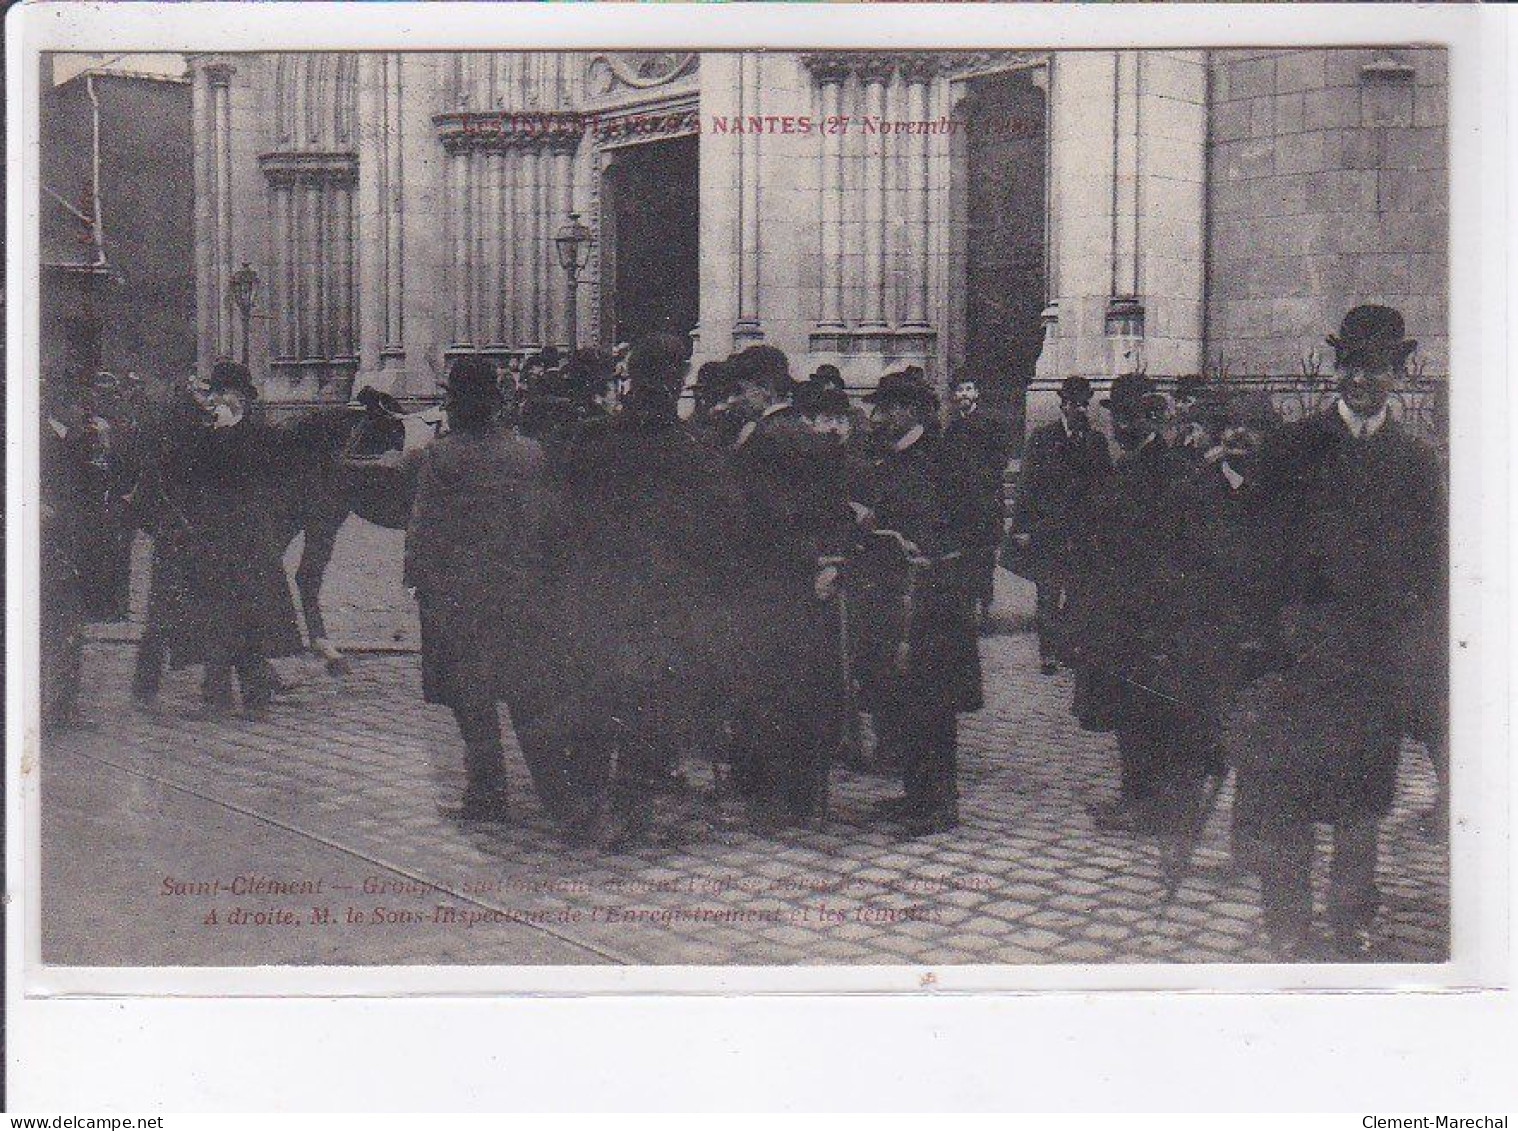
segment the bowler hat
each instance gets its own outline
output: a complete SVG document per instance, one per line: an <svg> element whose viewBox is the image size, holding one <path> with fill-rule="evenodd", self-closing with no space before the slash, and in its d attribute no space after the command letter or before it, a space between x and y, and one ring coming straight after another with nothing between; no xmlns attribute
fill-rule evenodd
<svg viewBox="0 0 1518 1131"><path fill-rule="evenodd" d="M405 415L404 408L394 396L373 386L364 386L350 401L348 407L363 410L394 419L399 419Z"/></svg>
<svg viewBox="0 0 1518 1131"><path fill-rule="evenodd" d="M445 387L454 398L482 400L499 396L495 365L487 358L472 355L458 358L450 369Z"/></svg>
<svg viewBox="0 0 1518 1131"><path fill-rule="evenodd" d="M1108 395L1100 401L1101 406L1112 412L1152 411L1163 403L1163 398L1156 392L1153 380L1141 373L1120 374L1112 383Z"/></svg>
<svg viewBox="0 0 1518 1131"><path fill-rule="evenodd" d="M214 363L207 385L209 391L236 390L250 399L257 397L258 391L252 380L248 367L236 361L222 360Z"/></svg>
<svg viewBox="0 0 1518 1131"><path fill-rule="evenodd" d="M1405 323L1401 313L1390 307L1374 304L1364 304L1354 308L1345 315L1338 333L1329 335L1325 341L1334 349L1338 366L1401 366L1417 347L1417 342L1405 338Z"/></svg>
<svg viewBox="0 0 1518 1131"><path fill-rule="evenodd" d="M924 382L914 377L910 369L883 374L876 388L861 399L868 403L886 406L905 405L929 412L937 411L938 398L932 389Z"/></svg>
<svg viewBox="0 0 1518 1131"><path fill-rule="evenodd" d="M841 391L845 389L845 385L841 372L838 367L829 363L825 363L818 366L816 370L811 374L809 380L814 383L837 389Z"/></svg>
<svg viewBox="0 0 1518 1131"><path fill-rule="evenodd" d="M671 333L653 333L638 339L632 346L627 356L626 369L631 391L635 396L653 392L676 393L683 380L689 358L688 340Z"/></svg>
<svg viewBox="0 0 1518 1131"><path fill-rule="evenodd" d="M1178 400L1202 400L1206 396L1211 382L1203 374L1185 374L1176 379L1174 387L1174 397Z"/></svg>
<svg viewBox="0 0 1518 1131"><path fill-rule="evenodd" d="M780 350L772 345L759 344L747 348L729 359L734 381L741 383L761 384L780 394L789 394L792 384L787 356Z"/></svg>
<svg viewBox="0 0 1518 1131"><path fill-rule="evenodd" d="M795 407L805 416L815 417L820 415L849 416L853 405L844 389L814 380L799 387L794 398Z"/></svg>
<svg viewBox="0 0 1518 1131"><path fill-rule="evenodd" d="M1093 390L1090 381L1083 376L1073 375L1065 378L1061 383L1058 394L1060 400L1071 402L1081 405L1088 405L1093 397Z"/></svg>
<svg viewBox="0 0 1518 1131"><path fill-rule="evenodd" d="M724 398L732 392L736 384L732 376L730 364L725 361L710 361L704 363L699 367L693 389L694 393L705 400L713 402Z"/></svg>

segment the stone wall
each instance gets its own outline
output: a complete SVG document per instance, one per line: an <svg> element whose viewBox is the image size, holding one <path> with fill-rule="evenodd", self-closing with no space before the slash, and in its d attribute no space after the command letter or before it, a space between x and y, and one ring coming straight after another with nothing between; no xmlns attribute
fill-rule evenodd
<svg viewBox="0 0 1518 1131"><path fill-rule="evenodd" d="M1352 305L1375 301L1401 309L1427 372L1441 374L1447 369L1447 232L1446 51L1432 48L1389 52L1370 49L1214 51L1211 57L1209 303L1208 357L1236 374L1296 373L1307 351L1326 352L1322 341Z"/></svg>

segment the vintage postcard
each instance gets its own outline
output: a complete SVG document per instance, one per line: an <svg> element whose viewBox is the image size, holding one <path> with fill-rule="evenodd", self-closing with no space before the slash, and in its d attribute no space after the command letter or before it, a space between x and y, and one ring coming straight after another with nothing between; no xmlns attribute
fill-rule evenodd
<svg viewBox="0 0 1518 1131"><path fill-rule="evenodd" d="M1467 985L1504 888L1479 887L1505 842L1502 763L1472 675L1483 630L1461 588L1483 550L1475 467L1481 447L1478 307L1451 308L1479 271L1474 242L1452 257L1460 112L1480 60L1429 29L1226 42L1210 31L1105 44L962 25L876 43L863 23L741 34L738 13L604 38L570 11L430 41L387 30L262 24L268 34L28 41L25 133L10 136L26 273L12 272L12 444L37 436L35 494L10 513L12 557L28 546L38 604L13 626L12 708L37 739L18 750L31 989L246 992L371 987L762 989L1100 985Z"/></svg>

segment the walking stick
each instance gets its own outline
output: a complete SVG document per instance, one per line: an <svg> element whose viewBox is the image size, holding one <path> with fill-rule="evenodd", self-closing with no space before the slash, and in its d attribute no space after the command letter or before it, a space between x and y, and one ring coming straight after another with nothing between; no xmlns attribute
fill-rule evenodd
<svg viewBox="0 0 1518 1131"><path fill-rule="evenodd" d="M842 583L838 595L838 617L840 672L843 696L844 723L839 743L846 764L858 764L862 759L862 739L858 704L853 675L853 649L847 585Z"/></svg>

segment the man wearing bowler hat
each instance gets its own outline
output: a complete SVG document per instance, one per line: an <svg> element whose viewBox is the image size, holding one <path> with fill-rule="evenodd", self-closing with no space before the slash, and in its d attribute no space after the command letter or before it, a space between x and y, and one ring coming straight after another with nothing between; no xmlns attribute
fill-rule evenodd
<svg viewBox="0 0 1518 1131"><path fill-rule="evenodd" d="M500 422L502 404L493 363L471 355L453 363L444 389L450 430L416 455L416 492L405 541L405 583L418 597L421 631L424 700L451 708L465 745L467 782L459 817L494 822L506 818L507 792L498 703L506 702L525 751L537 749L529 734L549 697L547 672L527 665L527 656L541 662L544 654L543 593L547 592L556 509L545 480L545 454L536 442L516 434Z"/></svg>
<svg viewBox="0 0 1518 1131"><path fill-rule="evenodd" d="M834 596L839 559L852 525L842 447L834 440L811 430L790 400L794 387L785 355L775 347L758 344L732 357L714 374L711 398L720 433L729 437L728 460L743 493L742 573L732 598L736 630L747 646L734 705L733 778L761 827L810 822L819 815L829 750L836 742L840 720L836 699L839 666L837 633L828 603Z"/></svg>
<svg viewBox="0 0 1518 1131"><path fill-rule="evenodd" d="M571 675L558 708L572 728L581 766L596 770L596 779L612 782L609 803L586 815L585 836L608 847L679 838L684 822L674 775L682 754L707 744L721 730L740 642L730 630L728 608L742 568L743 496L720 448L691 432L677 417L677 404L688 367L688 342L675 334L655 333L634 341L627 358L629 388L620 412L583 421L570 430L556 468L566 511L554 571L563 592L560 620Z"/></svg>
<svg viewBox="0 0 1518 1131"><path fill-rule="evenodd" d="M1259 871L1265 926L1279 951L1291 956L1313 954L1311 870L1318 822L1334 830L1327 914L1338 956L1363 959L1374 953L1372 926L1381 899L1375 882L1379 820L1389 812L1396 791L1400 743L1411 716L1442 731L1447 703L1438 680L1422 696L1420 713L1404 694L1407 642L1420 625L1447 618L1447 513L1440 470L1433 451L1407 433L1389 413L1389 397L1417 343L1407 338L1401 313L1384 305L1352 308L1328 343L1334 349L1340 396L1329 409L1282 429L1265 451L1263 474L1284 501L1288 552L1279 590L1282 670L1259 681L1238 698L1227 734L1229 752L1238 766L1243 821L1236 823L1236 841L1246 864ZM1439 638L1422 662L1442 673L1447 666L1447 640Z"/></svg>
<svg viewBox="0 0 1518 1131"><path fill-rule="evenodd" d="M299 654L301 639L282 561L284 540L269 502L282 469L275 440L255 409L258 393L247 368L236 361L217 362L199 399L198 425L176 436L164 462L163 489L182 525L183 596L164 636L171 665L204 664L204 714L221 715L231 709L235 670L245 712L256 717L268 708L274 689L269 658Z"/></svg>
<svg viewBox="0 0 1518 1131"><path fill-rule="evenodd" d="M1046 675L1057 671L1061 660L1068 660L1064 630L1072 576L1080 543L1089 530L1094 502L1112 477L1112 462L1105 436L1091 427L1087 411L1094 392L1087 378L1078 375L1065 378L1059 390L1060 419L1035 429L1027 441L1016 495L1006 564L1036 584L1036 618L1041 666Z"/></svg>
<svg viewBox="0 0 1518 1131"><path fill-rule="evenodd" d="M870 477L869 505L878 534L859 558L864 592L879 594L864 622L861 673L862 702L873 713L879 739L903 759L903 795L881 806L888 816L899 819L909 837L951 831L959 822L957 763L957 713L977 710L984 704L973 608L973 584L964 552L980 532L955 509L955 496L963 494L958 455L945 452L935 430L939 402L930 387L903 373L890 373L864 399L870 407L879 454ZM879 542L894 531L898 552Z"/></svg>
<svg viewBox="0 0 1518 1131"><path fill-rule="evenodd" d="M1096 503L1076 586L1072 631L1077 669L1077 714L1089 728L1115 730L1120 761L1120 787L1117 801L1093 808L1096 825L1106 831L1156 831L1166 818L1162 786L1174 761L1190 759L1186 733L1174 694L1164 684L1159 664L1166 630L1164 606L1168 584L1161 499L1184 470L1185 462L1163 439L1168 403L1145 374L1119 375L1101 404L1109 411L1120 454L1112 480Z"/></svg>

